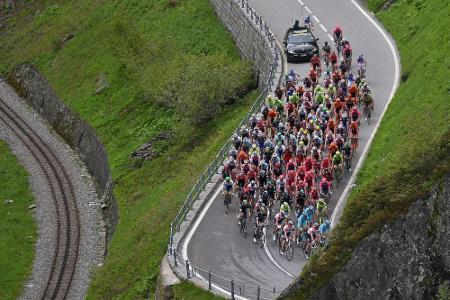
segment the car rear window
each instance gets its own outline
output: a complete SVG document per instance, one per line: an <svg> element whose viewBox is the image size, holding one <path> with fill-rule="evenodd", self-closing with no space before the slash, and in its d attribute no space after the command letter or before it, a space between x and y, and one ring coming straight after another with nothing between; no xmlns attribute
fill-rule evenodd
<svg viewBox="0 0 450 300"><path fill-rule="evenodd" d="M293 35L289 35L288 38L288 43L291 44L309 43L313 43L314 42L314 38L309 34L297 34Z"/></svg>

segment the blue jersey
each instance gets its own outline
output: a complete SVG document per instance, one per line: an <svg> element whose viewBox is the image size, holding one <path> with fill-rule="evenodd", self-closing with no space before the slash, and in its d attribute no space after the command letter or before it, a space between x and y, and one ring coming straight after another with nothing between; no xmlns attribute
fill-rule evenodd
<svg viewBox="0 0 450 300"><path fill-rule="evenodd" d="M305 211L306 214L308 218L308 222L309 221L311 222L314 215L314 208L311 206L310 206L306 208Z"/></svg>
<svg viewBox="0 0 450 300"><path fill-rule="evenodd" d="M226 191L229 192L232 190L233 186L233 184L231 180L230 182L224 181L223 186Z"/></svg>
<svg viewBox="0 0 450 300"><path fill-rule="evenodd" d="M330 231L330 226L331 228L330 224L326 223L322 223L319 228L320 233L322 234L326 233Z"/></svg>
<svg viewBox="0 0 450 300"><path fill-rule="evenodd" d="M308 221L308 216L304 214L301 214L299 218L298 219L297 227L300 229L301 228L305 227L307 225Z"/></svg>

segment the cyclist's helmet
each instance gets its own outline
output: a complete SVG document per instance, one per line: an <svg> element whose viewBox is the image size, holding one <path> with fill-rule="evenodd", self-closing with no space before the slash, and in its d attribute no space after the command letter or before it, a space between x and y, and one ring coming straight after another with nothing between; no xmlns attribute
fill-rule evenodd
<svg viewBox="0 0 450 300"><path fill-rule="evenodd" d="M247 199L245 199L241 202L243 202L243 204L247 204L248 203Z"/></svg>
<svg viewBox="0 0 450 300"><path fill-rule="evenodd" d="M287 202L283 202L282 206L283 205L284 206L288 206L288 203Z"/></svg>
<svg viewBox="0 0 450 300"><path fill-rule="evenodd" d="M280 175L279 179L282 180L284 179L284 175Z"/></svg>
<svg viewBox="0 0 450 300"><path fill-rule="evenodd" d="M324 176L322 179L322 182L326 183L327 181L327 180Z"/></svg>
<svg viewBox="0 0 450 300"><path fill-rule="evenodd" d="M291 225L293 225L293 221L291 219L288 224Z"/></svg>
<svg viewBox="0 0 450 300"><path fill-rule="evenodd" d="M340 151L338 151L334 154L336 155L340 155L341 154Z"/></svg>
<svg viewBox="0 0 450 300"><path fill-rule="evenodd" d="M326 42L325 40L324 45L328 45L329 44L327 40Z"/></svg>
<svg viewBox="0 0 450 300"><path fill-rule="evenodd" d="M315 229L316 228L320 226L319 225L316 221L314 224Z"/></svg>
<svg viewBox="0 0 450 300"><path fill-rule="evenodd" d="M226 178L226 181L228 181L228 183L231 179L228 175Z"/></svg>
<svg viewBox="0 0 450 300"><path fill-rule="evenodd" d="M294 176L295 175L295 171L294 170L290 170L289 173L290 176Z"/></svg>
<svg viewBox="0 0 450 300"><path fill-rule="evenodd" d="M265 208L266 206L263 202L261 205L262 208Z"/></svg>
<svg viewBox="0 0 450 300"><path fill-rule="evenodd" d="M307 16L306 16L304 20L306 22L304 23L309 23L311 20L309 15Z"/></svg>
<svg viewBox="0 0 450 300"><path fill-rule="evenodd" d="M254 143L252 146L252 149L256 149L257 147L256 143L255 145Z"/></svg>
<svg viewBox="0 0 450 300"><path fill-rule="evenodd" d="M334 30L335 33L341 33L342 31L343 30L339 27L341 26L336 26Z"/></svg>
<svg viewBox="0 0 450 300"><path fill-rule="evenodd" d="M251 182L251 185L255 185L256 183L253 179Z"/></svg>
<svg viewBox="0 0 450 300"><path fill-rule="evenodd" d="M258 202L258 203L262 203L263 202L261 197L260 199L259 197Z"/></svg>

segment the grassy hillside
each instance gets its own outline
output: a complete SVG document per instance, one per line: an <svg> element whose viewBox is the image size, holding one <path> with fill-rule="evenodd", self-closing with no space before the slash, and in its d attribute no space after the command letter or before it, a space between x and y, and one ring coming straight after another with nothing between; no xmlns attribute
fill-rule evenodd
<svg viewBox="0 0 450 300"><path fill-rule="evenodd" d="M5 142L0 140L0 233L0 269L2 274L0 277L0 299L16 299L21 293L25 282L31 270L34 256L34 245L37 233L34 221L31 213L28 208L34 201L33 197L29 189L28 180L28 174L8 148Z"/></svg>
<svg viewBox="0 0 450 300"><path fill-rule="evenodd" d="M353 249L362 239L378 229L384 224L392 221L407 210L412 202L425 196L433 184L443 174L450 172L450 101L450 83L448 79L450 44L449 26L450 2L436 0L398 0L386 10L379 11L385 1L369 0L369 6L395 38L400 52L402 65L402 82L385 115L363 167L357 179L357 188L352 191L331 242L331 247L325 252L313 258L303 271L304 285L294 299L305 299L315 290L319 288L336 272L341 268L350 257Z"/></svg>
<svg viewBox="0 0 450 300"><path fill-rule="evenodd" d="M212 159L248 109L255 96L253 74L249 63L241 61L230 36L219 22L207 0L154 0L150 1L128 0L41 1L21 1L0 30L0 72L8 72L15 64L30 61L36 64L65 102L85 119L96 129L106 146L116 184L115 193L119 202L119 224L104 265L96 271L89 293L90 299L133 299L150 297L153 292L160 261L166 249L170 221L198 176ZM139 146L160 134L170 138L160 140L153 145L154 159L145 161L131 159L131 155Z"/></svg>

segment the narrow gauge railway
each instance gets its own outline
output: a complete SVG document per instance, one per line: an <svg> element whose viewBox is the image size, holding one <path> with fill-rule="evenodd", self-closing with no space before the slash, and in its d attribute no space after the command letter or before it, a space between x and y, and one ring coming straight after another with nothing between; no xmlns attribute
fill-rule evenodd
<svg viewBox="0 0 450 300"><path fill-rule="evenodd" d="M80 239L80 220L78 207L74 190L71 180L64 166L53 149L45 142L27 122L2 99L0 99L0 119L12 132L35 159L45 177L51 197L47 200L52 201L55 208L54 212L55 228L56 235L54 243L53 256L51 260L52 264L49 268L48 276L45 284L42 288L42 292L39 296L40 299L66 299L69 293L74 275L78 258Z"/></svg>

